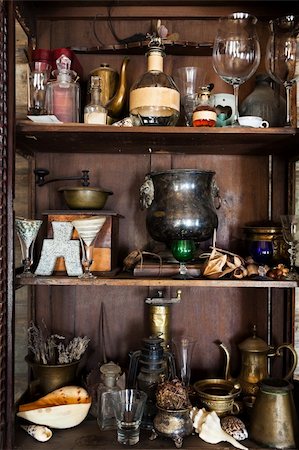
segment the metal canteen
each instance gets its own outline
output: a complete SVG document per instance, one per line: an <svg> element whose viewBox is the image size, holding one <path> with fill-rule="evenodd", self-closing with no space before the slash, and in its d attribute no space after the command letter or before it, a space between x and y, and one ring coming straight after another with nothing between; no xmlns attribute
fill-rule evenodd
<svg viewBox="0 0 299 450"><path fill-rule="evenodd" d="M272 447L277 449L294 448L298 448L299 440L299 424L292 393L293 386L288 380L269 378L260 382L260 388L254 405L252 410L250 422L250 438L263 446Z"/></svg>
<svg viewBox="0 0 299 450"><path fill-rule="evenodd" d="M256 336L256 328L254 325L253 335L238 345L239 349L241 350L242 360L241 371L238 380L242 388L242 393L249 396L258 394L259 388L259 383L260 381L269 377L268 370L268 358L282 355L281 354L281 350L285 348L291 351L293 359L293 363L291 368L287 375L283 378L286 380L290 379L297 365L297 354L294 348L291 344L282 344L275 348L270 346L262 339Z"/></svg>

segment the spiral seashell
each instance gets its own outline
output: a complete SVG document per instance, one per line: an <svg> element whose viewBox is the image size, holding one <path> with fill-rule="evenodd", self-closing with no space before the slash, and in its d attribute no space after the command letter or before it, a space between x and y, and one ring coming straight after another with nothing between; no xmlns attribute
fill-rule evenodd
<svg viewBox="0 0 299 450"><path fill-rule="evenodd" d="M45 442L49 440L52 436L52 432L48 427L40 425L21 425L22 430L23 429L30 435L37 440L41 442Z"/></svg>

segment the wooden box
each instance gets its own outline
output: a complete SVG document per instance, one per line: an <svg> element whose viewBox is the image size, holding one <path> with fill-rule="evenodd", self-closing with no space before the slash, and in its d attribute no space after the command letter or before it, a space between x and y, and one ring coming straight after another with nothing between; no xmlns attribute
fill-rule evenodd
<svg viewBox="0 0 299 450"><path fill-rule="evenodd" d="M52 221L65 222L70 222L74 220L83 219L95 216L106 216L106 220L102 228L99 233L94 245L93 260L91 267L91 272L109 272L117 270L118 254L118 237L119 221L120 215L114 212L101 210L102 211L81 211L69 210L67 211L45 211L43 215L47 216L47 238L53 238L53 229L51 225ZM66 271L65 266L64 259L60 257L56 262L54 273L58 274ZM73 233L73 239L79 238L77 232L74 228Z"/></svg>

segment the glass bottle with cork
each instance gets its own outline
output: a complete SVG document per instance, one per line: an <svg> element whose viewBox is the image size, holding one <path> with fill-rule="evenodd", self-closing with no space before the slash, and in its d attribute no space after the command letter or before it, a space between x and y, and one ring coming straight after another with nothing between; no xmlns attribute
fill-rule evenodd
<svg viewBox="0 0 299 450"><path fill-rule="evenodd" d="M62 122L79 122L80 100L80 86L77 80L77 73L71 70L71 60L63 54L56 60L57 70L53 71L53 75L57 78L50 81L47 88L46 101L48 114L53 114Z"/></svg>
<svg viewBox="0 0 299 450"><path fill-rule="evenodd" d="M105 364L100 367L100 371L102 375L103 383L100 384L97 391L97 421L98 425L101 430L109 430L116 429L116 421L113 410L111 396L111 392L120 390L120 387L116 384L121 372L121 367L111 361L111 362Z"/></svg>
<svg viewBox="0 0 299 450"><path fill-rule="evenodd" d="M98 76L91 76L90 83L90 102L85 106L84 111L84 123L91 124L106 124L107 120L107 111L101 102L101 78Z"/></svg>
<svg viewBox="0 0 299 450"><path fill-rule="evenodd" d="M213 102L213 98L211 94L211 90L212 90L214 86L213 84L206 85L208 86L203 86L200 90L198 94L198 99L196 108L194 110L192 118L193 127L216 127L217 115L216 109Z"/></svg>
<svg viewBox="0 0 299 450"><path fill-rule="evenodd" d="M175 126L178 120L180 112L180 93L175 83L172 78L163 72L163 59L165 55L164 48L161 37L152 36L148 45L149 49L147 53L147 58L148 70L140 79L133 84L130 91L130 116L134 126Z"/></svg>

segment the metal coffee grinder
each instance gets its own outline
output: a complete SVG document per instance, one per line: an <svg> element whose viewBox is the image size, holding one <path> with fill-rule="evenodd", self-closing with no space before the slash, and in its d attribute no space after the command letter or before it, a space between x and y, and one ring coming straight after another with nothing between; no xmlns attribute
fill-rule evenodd
<svg viewBox="0 0 299 450"><path fill-rule="evenodd" d="M142 348L130 354L130 359L129 370L127 380L127 387L140 389L147 394L147 400L142 420L141 427L147 429L152 429L153 425L153 419L156 414L156 399L155 397L157 386L163 374L167 379L171 379L175 377L175 363L173 354L164 350L162 345L163 339L156 336L151 336L147 338L142 339Z"/></svg>

